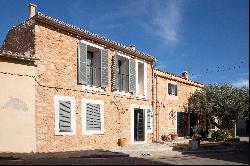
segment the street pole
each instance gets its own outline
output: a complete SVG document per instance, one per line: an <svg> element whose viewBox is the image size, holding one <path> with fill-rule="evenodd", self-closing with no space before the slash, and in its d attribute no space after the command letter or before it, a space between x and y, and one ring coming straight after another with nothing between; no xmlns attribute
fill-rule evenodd
<svg viewBox="0 0 250 166"><path fill-rule="evenodd" d="M234 127L234 136L236 139L236 122L235 120Z"/></svg>

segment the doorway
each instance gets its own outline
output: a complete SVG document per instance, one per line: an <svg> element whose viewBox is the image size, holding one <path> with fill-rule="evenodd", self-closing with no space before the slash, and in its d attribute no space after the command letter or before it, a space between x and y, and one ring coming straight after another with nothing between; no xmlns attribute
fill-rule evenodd
<svg viewBox="0 0 250 166"><path fill-rule="evenodd" d="M135 143L137 141L145 141L145 113L144 109L136 109L138 108L134 109L134 139Z"/></svg>

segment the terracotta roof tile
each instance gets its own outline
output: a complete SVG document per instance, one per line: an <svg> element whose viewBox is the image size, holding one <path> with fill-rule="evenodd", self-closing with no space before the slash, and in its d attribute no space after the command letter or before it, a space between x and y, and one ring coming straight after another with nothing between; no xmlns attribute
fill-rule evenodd
<svg viewBox="0 0 250 166"><path fill-rule="evenodd" d="M132 50L134 49L129 46L127 46L112 40L99 35L86 30L78 27L71 24L69 24L54 18L44 14L40 12L38 12L34 17L34 18L41 17L57 23L67 27L70 28L71 28L80 32L82 32L93 37L97 38L102 40L124 48L127 50L132 51L143 56L145 56L153 60L157 59L155 57L145 53L137 50Z"/></svg>
<svg viewBox="0 0 250 166"><path fill-rule="evenodd" d="M31 61L40 60L37 58L33 56L35 55L33 55L28 52L22 54L20 53L14 53L10 51L7 51L0 49L0 57L7 57L17 59L27 60Z"/></svg>

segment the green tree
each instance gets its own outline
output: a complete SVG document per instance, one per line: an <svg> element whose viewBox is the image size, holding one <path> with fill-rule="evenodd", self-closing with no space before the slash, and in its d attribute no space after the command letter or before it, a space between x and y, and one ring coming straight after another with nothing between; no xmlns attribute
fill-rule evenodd
<svg viewBox="0 0 250 166"><path fill-rule="evenodd" d="M248 118L249 110L249 87L238 88L234 87L230 84L224 83L226 84L213 84L215 85L210 84L206 86L201 90L196 92L189 98L188 105L188 111L200 115L207 120L208 120L220 129L225 130L231 129L236 121L241 118ZM216 123L215 118L218 119L218 123Z"/></svg>

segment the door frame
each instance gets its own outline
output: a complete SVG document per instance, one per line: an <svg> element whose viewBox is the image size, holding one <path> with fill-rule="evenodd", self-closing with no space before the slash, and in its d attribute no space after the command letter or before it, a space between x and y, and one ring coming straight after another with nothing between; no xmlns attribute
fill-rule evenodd
<svg viewBox="0 0 250 166"><path fill-rule="evenodd" d="M130 132L131 136L131 143L132 145L137 144L146 144L147 142L148 136L147 138L149 131L147 131L147 114L146 109L152 109L152 107L150 106L140 105L132 104L130 107L130 123L131 129L130 127L131 134ZM143 109L144 113L145 123L144 122L144 127L145 133L144 131L145 136L145 140L143 141L134 141L134 109Z"/></svg>

